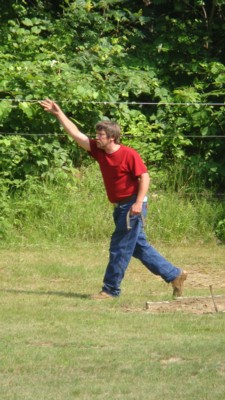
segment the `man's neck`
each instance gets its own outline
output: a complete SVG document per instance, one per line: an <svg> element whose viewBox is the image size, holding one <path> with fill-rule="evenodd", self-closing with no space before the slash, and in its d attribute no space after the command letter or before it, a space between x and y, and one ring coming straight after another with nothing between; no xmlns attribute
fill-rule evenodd
<svg viewBox="0 0 225 400"><path fill-rule="evenodd" d="M115 152L120 148L120 144L117 144L113 142L108 146L106 146L108 147L103 150L108 154L111 154Z"/></svg>

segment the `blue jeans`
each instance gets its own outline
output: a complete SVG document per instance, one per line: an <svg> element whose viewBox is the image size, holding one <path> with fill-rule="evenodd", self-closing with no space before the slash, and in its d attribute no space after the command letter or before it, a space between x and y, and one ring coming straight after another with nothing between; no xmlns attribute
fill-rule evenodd
<svg viewBox="0 0 225 400"><path fill-rule="evenodd" d="M149 271L156 275L160 276L168 283L174 280L181 273L181 269L177 268L169 262L154 249L148 242L144 232L143 221L141 215L134 215L130 217L130 230L127 226L127 214L135 200L135 199L125 204L117 205L114 209L113 216L115 224L115 230L111 237L109 262L107 266L104 278L102 290L114 296L119 296L120 292L121 292L120 285L132 256L140 260ZM145 218L147 214L147 203L144 201L142 209L142 216Z"/></svg>

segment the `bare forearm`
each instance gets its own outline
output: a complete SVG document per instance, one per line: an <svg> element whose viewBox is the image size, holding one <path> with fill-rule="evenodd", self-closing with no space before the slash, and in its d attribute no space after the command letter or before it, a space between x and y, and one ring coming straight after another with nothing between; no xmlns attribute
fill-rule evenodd
<svg viewBox="0 0 225 400"><path fill-rule="evenodd" d="M148 173L145 173L141 175L139 179L139 188L138 190L136 202L132 205L131 210L131 214L140 214L142 211L142 207L144 199L148 191L150 182L150 178Z"/></svg>
<svg viewBox="0 0 225 400"><path fill-rule="evenodd" d="M81 133L75 124L68 118L57 104L53 101L49 99L45 99L40 103L44 110L50 113L55 116L68 134L75 140L77 144L83 148L88 151L90 150L90 143L89 139L85 134Z"/></svg>
<svg viewBox="0 0 225 400"><path fill-rule="evenodd" d="M77 144L83 148L88 151L90 150L90 144L89 139L85 134L81 133L75 124L60 110L58 114L56 116L58 120L68 134L75 140Z"/></svg>
<svg viewBox="0 0 225 400"><path fill-rule="evenodd" d="M147 194L149 187L150 182L150 178L148 173L144 173L146 174L142 174L139 181L139 188L137 196L137 198L136 202L143 202L144 198Z"/></svg>

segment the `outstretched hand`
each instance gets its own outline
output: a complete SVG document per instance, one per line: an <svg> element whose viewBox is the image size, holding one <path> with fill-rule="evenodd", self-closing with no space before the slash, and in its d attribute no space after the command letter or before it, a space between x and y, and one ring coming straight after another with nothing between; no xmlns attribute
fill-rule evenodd
<svg viewBox="0 0 225 400"><path fill-rule="evenodd" d="M59 113L60 109L58 105L53 101L49 100L51 99L46 99L42 101L41 100L40 104L44 109L46 111L54 115L57 115Z"/></svg>

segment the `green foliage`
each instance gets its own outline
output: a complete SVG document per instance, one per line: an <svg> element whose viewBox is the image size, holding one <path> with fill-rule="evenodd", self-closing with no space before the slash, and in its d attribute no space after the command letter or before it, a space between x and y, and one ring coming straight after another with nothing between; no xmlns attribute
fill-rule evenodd
<svg viewBox="0 0 225 400"><path fill-rule="evenodd" d="M114 228L112 217L113 206L108 203L103 185L102 178L97 163L95 163L74 172L73 179L70 174L66 179L60 177L56 184L47 179L41 184L36 180L30 178L22 192L17 191L11 196L5 191L0 199L1 213L1 228L0 233L3 243L51 243L66 242L72 238L76 240L108 240ZM203 241L214 241L214 228L221 218L222 210L219 202L215 201L209 194L201 197L193 195L183 197L181 192L175 195L174 191L154 190L155 186L160 187L160 176L157 176L158 182L153 182L152 189L149 195L149 207L148 218L146 222L146 232L150 241L190 242Z"/></svg>
<svg viewBox="0 0 225 400"><path fill-rule="evenodd" d="M219 241L224 244L225 242L225 205L224 201L221 201L221 204L219 212L218 212L216 221L214 225L215 227L215 234Z"/></svg>
<svg viewBox="0 0 225 400"><path fill-rule="evenodd" d="M167 2L162 0L153 2L116 0L98 1L24 1L11 0L7 5L1 4L2 35L0 41L1 62L0 77L0 130L3 134L1 139L2 169L6 185L22 186L30 175L43 179L43 174L54 174L67 169L89 163L87 156L68 140L60 140L62 132L57 122L40 108L38 101L48 96L57 101L82 130L91 136L95 122L105 117L117 119L124 129L123 142L139 150L151 170L171 170L179 163L185 171L190 171L189 180L194 170L201 184L220 192L224 191L225 183L225 136L224 107L209 105L214 102L223 104L224 92L225 60L224 1L208 3L203 1ZM14 133L23 137L12 139L3 135ZM34 135L43 135L42 142ZM12 147L7 143L12 140ZM18 154L15 149L17 142Z"/></svg>
<svg viewBox="0 0 225 400"><path fill-rule="evenodd" d="M220 220L217 225L215 232L216 235L221 242L225 243L225 219L221 220Z"/></svg>
<svg viewBox="0 0 225 400"><path fill-rule="evenodd" d="M0 182L2 186L6 185L11 189L20 188L25 185L30 181L34 181L39 178L57 183L62 180L67 180L69 174L72 178L76 170L73 165L68 153L69 148L64 148L56 139L53 141L46 138L38 138L32 141L20 136L14 136L10 137L0 136L0 163L1 167L0 178Z"/></svg>

